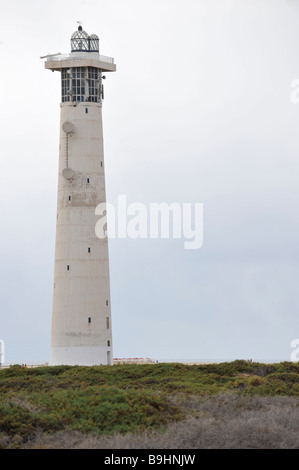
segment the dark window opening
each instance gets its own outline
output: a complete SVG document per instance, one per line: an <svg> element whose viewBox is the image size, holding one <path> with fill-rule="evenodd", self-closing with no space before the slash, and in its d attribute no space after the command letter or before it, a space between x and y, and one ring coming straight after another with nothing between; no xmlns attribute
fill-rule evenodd
<svg viewBox="0 0 299 470"><path fill-rule="evenodd" d="M71 201L71 196L70 197L69 195L68 200Z"/></svg>
<svg viewBox="0 0 299 470"><path fill-rule="evenodd" d="M91 321L91 317L88 317L88 322L90 325Z"/></svg>
<svg viewBox="0 0 299 470"><path fill-rule="evenodd" d="M85 112L87 115L88 111L88 108L85 108Z"/></svg>
<svg viewBox="0 0 299 470"><path fill-rule="evenodd" d="M91 251L90 247L88 247L88 253L92 252Z"/></svg>
<svg viewBox="0 0 299 470"><path fill-rule="evenodd" d="M87 183L90 183L90 178L87 178Z"/></svg>
<svg viewBox="0 0 299 470"><path fill-rule="evenodd" d="M110 341L108 339L107 344L107 346L110 347Z"/></svg>
<svg viewBox="0 0 299 470"><path fill-rule="evenodd" d="M70 266L68 264L67 266L67 270L69 271L70 270Z"/></svg>
<svg viewBox="0 0 299 470"><path fill-rule="evenodd" d="M109 317L106 317L106 328L109 329L110 328L110 324Z"/></svg>
<svg viewBox="0 0 299 470"><path fill-rule="evenodd" d="M88 67L88 88L89 92L88 101L91 102L100 102L101 100L100 95L99 97L99 92L101 77L100 73L98 69L93 67Z"/></svg>
<svg viewBox="0 0 299 470"><path fill-rule="evenodd" d="M108 306L108 300L106 300L106 306Z"/></svg>

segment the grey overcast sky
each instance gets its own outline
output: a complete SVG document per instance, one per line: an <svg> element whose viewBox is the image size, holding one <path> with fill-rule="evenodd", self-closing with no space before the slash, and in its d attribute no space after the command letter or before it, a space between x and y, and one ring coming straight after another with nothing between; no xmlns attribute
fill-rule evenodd
<svg viewBox="0 0 299 470"><path fill-rule="evenodd" d="M291 341L299 337L298 266L299 227L299 104L291 101L292 81L299 78L299 3L294 0L13 0L0 1L0 150L1 154L0 309L0 339L5 341L7 363L44 363L49 359L54 258L59 127L60 75L44 70L44 62L38 57L50 53L70 53L70 37L82 20L85 31L100 36L100 53L116 58L117 73L107 74L103 110L107 200L115 204L119 194L126 194L128 203L175 202L198 202L204 204L204 244L199 250L185 250L182 240L166 239L150 240L113 239L109 242L114 357L151 357L157 360L223 360L245 359L277 361L290 360Z"/></svg>

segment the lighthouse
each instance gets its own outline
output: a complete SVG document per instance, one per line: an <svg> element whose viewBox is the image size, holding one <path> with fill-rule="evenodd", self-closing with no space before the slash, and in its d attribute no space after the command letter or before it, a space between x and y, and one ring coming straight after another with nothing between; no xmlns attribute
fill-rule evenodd
<svg viewBox="0 0 299 470"><path fill-rule="evenodd" d="M95 213L96 206L106 201L104 154L103 147L102 106L104 96L103 73L116 71L115 59L99 54L99 37L94 34L88 35L80 25L71 37L71 53L46 56L45 69L61 72L60 134L59 150L57 212L52 316L50 365L85 365L112 364L113 361L108 238L96 238L95 228L97 220Z"/></svg>

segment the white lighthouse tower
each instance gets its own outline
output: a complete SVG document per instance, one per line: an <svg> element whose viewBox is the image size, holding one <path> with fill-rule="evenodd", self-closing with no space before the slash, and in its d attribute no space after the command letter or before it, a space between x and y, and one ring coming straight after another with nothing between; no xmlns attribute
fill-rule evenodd
<svg viewBox="0 0 299 470"><path fill-rule="evenodd" d="M105 172L103 148L102 113L103 88L102 73L115 71L116 67L113 59L99 54L99 38L94 34L88 35L80 25L71 38L71 54L46 56L45 69L61 72L60 136L59 155L57 213L52 323L50 365L85 365L112 364L112 344L108 239L98 239L95 234L96 218L95 211L97 204L105 202Z"/></svg>

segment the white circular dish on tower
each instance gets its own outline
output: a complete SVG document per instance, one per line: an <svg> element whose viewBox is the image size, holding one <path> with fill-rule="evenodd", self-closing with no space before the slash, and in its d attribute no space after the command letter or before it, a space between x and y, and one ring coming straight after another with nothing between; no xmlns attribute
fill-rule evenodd
<svg viewBox="0 0 299 470"><path fill-rule="evenodd" d="M74 172L71 168L67 167L65 167L62 171L62 176L66 179L68 180L72 178L74 174Z"/></svg>
<svg viewBox="0 0 299 470"><path fill-rule="evenodd" d="M69 134L73 132L74 131L74 127L73 123L69 121L65 121L62 125L62 128L65 133Z"/></svg>

